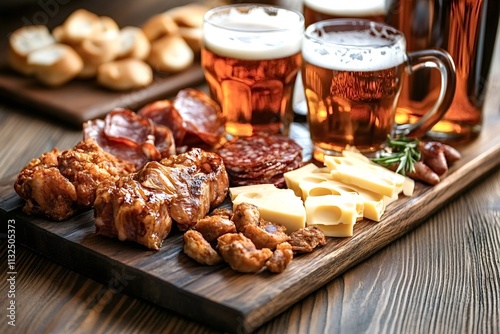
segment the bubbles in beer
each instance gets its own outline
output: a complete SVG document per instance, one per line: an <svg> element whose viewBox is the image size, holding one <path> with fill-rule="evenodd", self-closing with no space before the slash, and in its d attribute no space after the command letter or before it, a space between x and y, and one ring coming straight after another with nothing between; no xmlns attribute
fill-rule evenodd
<svg viewBox="0 0 500 334"><path fill-rule="evenodd" d="M320 67L337 70L356 71L374 71L386 69L398 66L405 61L405 43L404 38L394 37L387 31L374 29L376 28L371 26L370 30L342 32L326 32L321 29L308 31L311 38L304 39L303 56L305 60ZM323 41L318 44L318 40Z"/></svg>

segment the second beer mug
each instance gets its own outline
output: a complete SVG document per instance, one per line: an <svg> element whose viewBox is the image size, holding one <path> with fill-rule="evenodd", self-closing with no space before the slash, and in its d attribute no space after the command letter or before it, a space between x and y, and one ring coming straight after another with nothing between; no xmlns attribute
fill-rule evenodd
<svg viewBox="0 0 500 334"><path fill-rule="evenodd" d="M293 120L292 101L293 90L301 62L301 44L304 28L304 20L300 12L277 7L253 4L243 4L219 7L211 10L205 15L202 56L202 65L212 98L219 103L226 118L226 132L233 136L245 136L260 132L286 135Z"/></svg>
<svg viewBox="0 0 500 334"><path fill-rule="evenodd" d="M406 54L406 42L402 33L387 25L367 20L349 19L335 19L317 22L306 29L302 50L303 60L302 77L308 109L308 122L314 149L314 158L322 162L324 155L337 155L347 146L354 146L360 151L366 154L374 154L384 148L389 134L400 134L419 136L432 127L444 114L452 101L455 89L455 70L453 61L447 52L439 50L425 50ZM437 68L441 72L442 84L439 100L417 124L395 125L395 112L402 84L403 73L428 67Z"/></svg>

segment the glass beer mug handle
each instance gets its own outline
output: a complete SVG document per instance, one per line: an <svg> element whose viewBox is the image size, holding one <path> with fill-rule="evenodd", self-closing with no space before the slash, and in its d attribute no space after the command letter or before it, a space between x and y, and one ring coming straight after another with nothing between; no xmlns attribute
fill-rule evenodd
<svg viewBox="0 0 500 334"><path fill-rule="evenodd" d="M397 124L395 131L395 135L408 135L412 137L419 137L423 135L435 125L444 115L450 106L454 98L456 83L456 79L455 66L452 57L444 50L433 49L431 50L424 50L409 52L407 53L408 63L408 70L410 75L415 71L425 68L430 68L439 69L441 76L441 89L437 100L433 107L416 122L411 124Z"/></svg>

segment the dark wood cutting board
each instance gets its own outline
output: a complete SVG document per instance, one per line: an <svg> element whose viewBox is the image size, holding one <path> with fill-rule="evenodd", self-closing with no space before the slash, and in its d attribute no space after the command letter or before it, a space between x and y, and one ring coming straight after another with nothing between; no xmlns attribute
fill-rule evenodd
<svg viewBox="0 0 500 334"><path fill-rule="evenodd" d="M173 74L155 72L153 83L145 88L124 92L112 91L99 86L94 80L74 80L64 86L56 88L49 88L42 85L33 78L25 77L9 69L7 65L0 66L0 93L6 97L28 105L32 112L41 111L80 127L84 121L102 117L116 107L130 108L135 111L147 103L157 100L169 98L183 88L188 87L194 87L205 79L198 61L189 68L181 72Z"/></svg>
<svg viewBox="0 0 500 334"><path fill-rule="evenodd" d="M388 207L381 222L360 221L355 225L353 238L329 238L327 245L310 254L297 256L282 274L271 274L267 271L257 274L240 274L223 265L212 267L199 265L182 253L182 235L174 231L166 240L160 251L150 251L137 244L122 242L95 235L93 212L88 211L61 223L52 222L41 218L26 216L21 209L23 204L12 188L12 179L0 186L0 212L3 222L14 218L16 227L16 240L30 248L69 268L101 282L117 292L124 292L147 300L185 316L213 327L235 333L252 331L321 286L416 227L453 198L482 177L500 165L500 114L487 115L484 131L476 141L458 148L464 156L450 170L445 179L433 187L417 183L413 197L402 197Z"/></svg>

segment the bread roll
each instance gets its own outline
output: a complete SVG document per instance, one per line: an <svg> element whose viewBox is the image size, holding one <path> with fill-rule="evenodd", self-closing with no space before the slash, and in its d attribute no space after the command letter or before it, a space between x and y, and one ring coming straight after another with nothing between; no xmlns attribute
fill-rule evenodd
<svg viewBox="0 0 500 334"><path fill-rule="evenodd" d="M152 83L153 77L153 73L151 67L143 61L138 59L129 58L118 60L103 64L98 67L97 78L98 83L103 86L113 90L129 90L144 87Z"/></svg>
<svg viewBox="0 0 500 334"><path fill-rule="evenodd" d="M32 52L28 55L27 62L33 69L33 73L40 82L53 87L63 85L77 76L83 68L83 62L79 55L68 45L55 43L36 50Z"/></svg>
<svg viewBox="0 0 500 334"><path fill-rule="evenodd" d="M149 54L151 48L150 43L148 39L144 33L141 28L130 26L126 26L121 29L119 38L120 40L120 48L118 54L118 58L134 58L144 60Z"/></svg>
<svg viewBox="0 0 500 334"><path fill-rule="evenodd" d="M9 38L9 48L8 52L9 62L13 69L25 75L29 75L33 73L33 70L27 61L28 55L35 50L42 48L55 43L55 40L46 26L38 25L31 26L25 26L14 31Z"/></svg>
<svg viewBox="0 0 500 334"><path fill-rule="evenodd" d="M102 31L102 23L97 15L84 9L78 9L68 16L68 18L64 21L63 25L64 33L64 41L70 43L78 43L85 39L90 37L99 32Z"/></svg>
<svg viewBox="0 0 500 334"><path fill-rule="evenodd" d="M180 35L170 35L172 36L167 36L153 42L151 46L151 51L147 59L148 63L152 66L154 70L170 72L179 72L189 67L194 62L194 52Z"/></svg>
<svg viewBox="0 0 500 334"><path fill-rule="evenodd" d="M208 11L208 7L201 4L193 3L190 4L173 8L164 13L168 15L173 18L174 22L180 27L201 28L203 24L204 14Z"/></svg>
<svg viewBox="0 0 500 334"><path fill-rule="evenodd" d="M178 25L174 22L173 18L166 14L163 13L152 16L142 27L142 30L150 41L154 41L166 36L178 34Z"/></svg>

